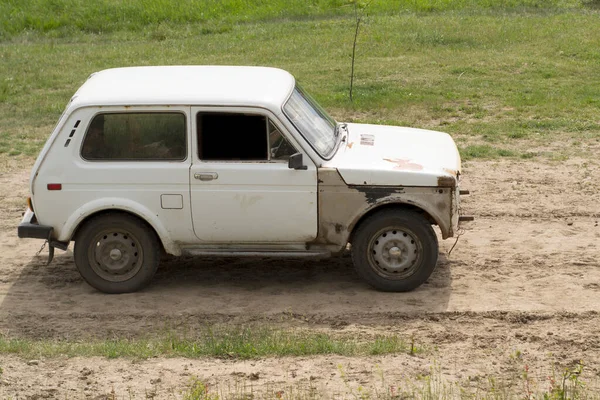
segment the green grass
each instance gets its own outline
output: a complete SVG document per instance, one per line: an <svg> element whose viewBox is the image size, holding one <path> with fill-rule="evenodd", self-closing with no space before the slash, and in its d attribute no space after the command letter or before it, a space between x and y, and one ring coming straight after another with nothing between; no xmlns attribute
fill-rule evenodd
<svg viewBox="0 0 600 400"><path fill-rule="evenodd" d="M563 0L374 0L361 30L357 50L354 102L347 100L353 27L352 6L345 0L282 1L240 0L167 2L163 0L101 0L93 3L80 0L11 0L0 3L0 157L32 158L40 149L70 97L90 73L106 68L132 65L201 64L268 65L288 69L338 120L411 126L446 131L453 135L465 158L522 157L565 157L572 154L585 155L588 147L600 141L598 110L600 103L600 12L595 1Z"/></svg>
<svg viewBox="0 0 600 400"><path fill-rule="evenodd" d="M318 16L346 15L352 12L353 0L202 0L182 0L174 2L170 0L139 0L135 1L113 0L98 0L91 2L84 0L4 0L0 5L0 38L16 36L25 31L39 33L52 36L66 36L75 32L106 33L123 30L136 32L144 29L150 25L163 25L178 26L184 24L202 24L207 26L210 33L215 28L215 21L222 24L267 20L304 18ZM374 0L368 10L373 13L426 12L436 12L452 10L486 10L519 11L531 9L544 9L555 10L585 7L586 3L575 0Z"/></svg>
<svg viewBox="0 0 600 400"><path fill-rule="evenodd" d="M488 145L468 145L468 146L459 148L463 159L484 158L512 157L516 156L518 154L516 152L511 150L495 147ZM529 152L527 153L522 153L520 158L532 158L536 154Z"/></svg>
<svg viewBox="0 0 600 400"><path fill-rule="evenodd" d="M265 327L228 327L208 328L196 334L192 337L170 334L148 339L128 339L120 338L103 340L93 339L82 341L58 340L36 340L0 337L0 354L12 354L25 358L55 357L62 356L71 357L80 356L85 357L98 356L110 358L128 357L142 359L153 357L184 357L188 358L219 357L242 359L277 356L305 356L331 354L348 356L393 354L398 353L420 353L423 349L413 344L408 344L400 337L393 335L376 337L361 341L352 336L333 336L329 334L303 330L282 330Z"/></svg>

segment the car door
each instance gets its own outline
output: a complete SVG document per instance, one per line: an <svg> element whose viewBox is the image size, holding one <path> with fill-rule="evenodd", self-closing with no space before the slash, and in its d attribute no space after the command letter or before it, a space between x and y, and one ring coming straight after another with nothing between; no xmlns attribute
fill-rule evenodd
<svg viewBox="0 0 600 400"><path fill-rule="evenodd" d="M313 162L305 154L303 158L306 169L289 169L287 160L291 154L303 151L282 127L275 116L264 109L192 107L193 153L193 163L190 169L190 181L192 216L194 232L201 242L233 244L291 244L304 243L315 238L317 234L317 171Z"/></svg>

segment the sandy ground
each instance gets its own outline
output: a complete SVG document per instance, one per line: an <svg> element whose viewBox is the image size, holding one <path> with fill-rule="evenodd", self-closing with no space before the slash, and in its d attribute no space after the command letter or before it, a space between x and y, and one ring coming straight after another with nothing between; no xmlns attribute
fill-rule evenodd
<svg viewBox="0 0 600 400"><path fill-rule="evenodd" d="M598 334L600 323L600 167L597 161L575 159L557 163L503 161L469 162L464 167L463 187L471 190L471 196L463 199L463 213L476 216L476 221L464 225L464 232L452 254L446 255L455 240L441 242L440 262L431 280L416 291L403 294L378 293L362 283L354 273L348 256L320 261L192 258L172 260L162 265L151 286L141 293L113 296L99 294L82 281L72 261L72 252L58 253L51 266L45 266L45 253L36 257L41 241L17 239L16 231L26 195L28 172L11 171L0 176L0 248L0 330L9 337L48 338L76 338L150 335L164 329L192 329L216 323L267 323L277 326L300 327L367 337L380 333L398 333L429 350L417 356L404 355L347 358L336 356L264 359L251 361L217 360L154 359L143 361L90 358L25 360L11 356L0 356L0 397L27 398L63 398L98 397L114 392L119 397L181 397L181 391L195 375L210 385L212 391L224 394L263 392L285 394L317 392L332 398L354 397L361 387L373 393L393 393L412 387L407 382L423 376L472 388L489 387L491 376L524 388L516 390L521 394L527 391L522 375L527 367L539 388L546 388L553 364L560 375L563 368L584 360L584 375L589 388L600 387L600 338Z"/></svg>

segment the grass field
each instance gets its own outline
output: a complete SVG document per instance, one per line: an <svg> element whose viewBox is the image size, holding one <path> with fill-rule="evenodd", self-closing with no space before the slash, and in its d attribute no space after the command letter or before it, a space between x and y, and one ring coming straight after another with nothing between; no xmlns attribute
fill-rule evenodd
<svg viewBox="0 0 600 400"><path fill-rule="evenodd" d="M562 158L585 152L600 141L600 67L600 30L598 2L514 0L495 1L437 0L372 1L359 38L356 68L355 102L347 100L353 27L352 5L343 1L278 1L238 0L199 2L183 1L171 8L165 0L129 2L107 0L91 3L73 0L4 1L0 6L0 72L0 157L32 158L37 154L65 105L78 86L94 71L117 66L171 64L239 64L276 66L289 70L339 120L406 125L451 132L459 144L463 157L531 157Z"/></svg>
<svg viewBox="0 0 600 400"><path fill-rule="evenodd" d="M340 15L346 15L352 12L353 0L270 0L185 0L174 2L167 0L139 0L135 1L113 0L99 0L92 3L81 0L5 0L0 6L3 22L0 34L4 37L19 35L24 31L33 31L54 36L66 36L76 32L106 33L120 30L139 31L152 24L219 24L317 17ZM463 10L520 11L530 9L556 10L561 9L576 9L586 5L593 6L594 1L562 0L381 0L377 1L361 1L374 13L396 14L406 12L429 12Z"/></svg>

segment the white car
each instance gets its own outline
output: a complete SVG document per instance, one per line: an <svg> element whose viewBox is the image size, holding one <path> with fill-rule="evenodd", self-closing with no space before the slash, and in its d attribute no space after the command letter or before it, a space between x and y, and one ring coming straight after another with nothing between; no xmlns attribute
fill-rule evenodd
<svg viewBox="0 0 600 400"><path fill-rule="evenodd" d="M350 247L357 273L376 289L387 291L410 291L425 282L434 270L438 259L438 241L432 225L438 226L444 239L455 235L459 220L459 181L461 160L453 139L445 133L408 128L335 122L301 87L288 72L275 68L214 66L158 66L109 69L93 74L75 93L35 162L31 173L29 206L17 231L20 237L46 239L50 245L50 263L55 247L64 250L74 241L74 260L83 278L93 287L107 293L133 292L147 285L155 274L162 252L174 255L288 257L323 257L338 254Z"/></svg>

